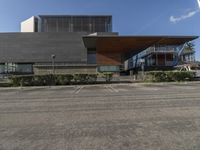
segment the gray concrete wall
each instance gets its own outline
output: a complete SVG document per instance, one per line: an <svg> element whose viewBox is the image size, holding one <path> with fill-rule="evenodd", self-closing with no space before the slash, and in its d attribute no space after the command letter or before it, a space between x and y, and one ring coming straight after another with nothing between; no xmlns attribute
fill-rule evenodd
<svg viewBox="0 0 200 150"><path fill-rule="evenodd" d="M55 53L56 57L55 62L72 63L77 63L81 64L83 63L87 64L87 49L85 49L84 44L81 36L87 33L0 33L0 63L9 62L17 63L18 62L22 62L26 63L27 62L32 63L30 62L36 63L34 62L40 63L51 62L51 55Z"/></svg>

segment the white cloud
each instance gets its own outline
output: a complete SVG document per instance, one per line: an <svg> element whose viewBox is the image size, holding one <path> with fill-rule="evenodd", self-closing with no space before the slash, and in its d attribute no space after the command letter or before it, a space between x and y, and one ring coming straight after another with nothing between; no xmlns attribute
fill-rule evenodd
<svg viewBox="0 0 200 150"><path fill-rule="evenodd" d="M170 16L170 22L176 23L180 21L184 20L193 16L200 11L197 10L196 11L192 11L185 15L183 15L179 17Z"/></svg>
<svg viewBox="0 0 200 150"><path fill-rule="evenodd" d="M200 0L197 0L197 2L200 10Z"/></svg>
<svg viewBox="0 0 200 150"><path fill-rule="evenodd" d="M183 15L179 17L170 16L170 22L176 23L180 21L184 20L193 16L199 12L200 12L200 0L197 0L198 5L199 9L197 10L188 12L188 14L184 15Z"/></svg>

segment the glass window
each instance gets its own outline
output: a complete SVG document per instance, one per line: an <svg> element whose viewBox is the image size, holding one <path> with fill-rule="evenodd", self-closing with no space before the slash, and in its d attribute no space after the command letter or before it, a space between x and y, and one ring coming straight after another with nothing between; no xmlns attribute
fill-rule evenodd
<svg viewBox="0 0 200 150"><path fill-rule="evenodd" d="M119 72L120 70L119 66L99 66L98 69L99 72Z"/></svg>
<svg viewBox="0 0 200 150"><path fill-rule="evenodd" d="M94 49L90 49L92 50L88 50L87 55L87 60L88 64L96 64L96 50Z"/></svg>
<svg viewBox="0 0 200 150"><path fill-rule="evenodd" d="M26 73L32 73L33 71L32 64L16 64L15 72Z"/></svg>
<svg viewBox="0 0 200 150"><path fill-rule="evenodd" d="M33 68L32 64L26 64L10 63L6 63L4 64L0 64L0 73L33 73Z"/></svg>
<svg viewBox="0 0 200 150"><path fill-rule="evenodd" d="M0 74L3 73L5 73L5 64L0 64Z"/></svg>

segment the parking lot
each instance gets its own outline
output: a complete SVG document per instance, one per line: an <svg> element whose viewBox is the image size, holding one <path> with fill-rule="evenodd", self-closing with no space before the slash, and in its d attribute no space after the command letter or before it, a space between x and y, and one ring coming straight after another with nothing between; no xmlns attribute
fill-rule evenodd
<svg viewBox="0 0 200 150"><path fill-rule="evenodd" d="M130 150L200 150L200 83L183 83L181 84L124 84L102 85L86 85L62 87L46 87L0 88L0 150Z"/></svg>

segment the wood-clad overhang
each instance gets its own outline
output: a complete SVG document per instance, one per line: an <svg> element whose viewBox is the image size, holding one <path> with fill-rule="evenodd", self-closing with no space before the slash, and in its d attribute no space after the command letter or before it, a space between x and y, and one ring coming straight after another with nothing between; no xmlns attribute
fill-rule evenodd
<svg viewBox="0 0 200 150"><path fill-rule="evenodd" d="M168 45L180 45L198 38L198 36L84 36L83 39L84 44L86 48L90 49L96 49L98 53L99 52L115 52L119 53L133 52L138 53L155 44Z"/></svg>

